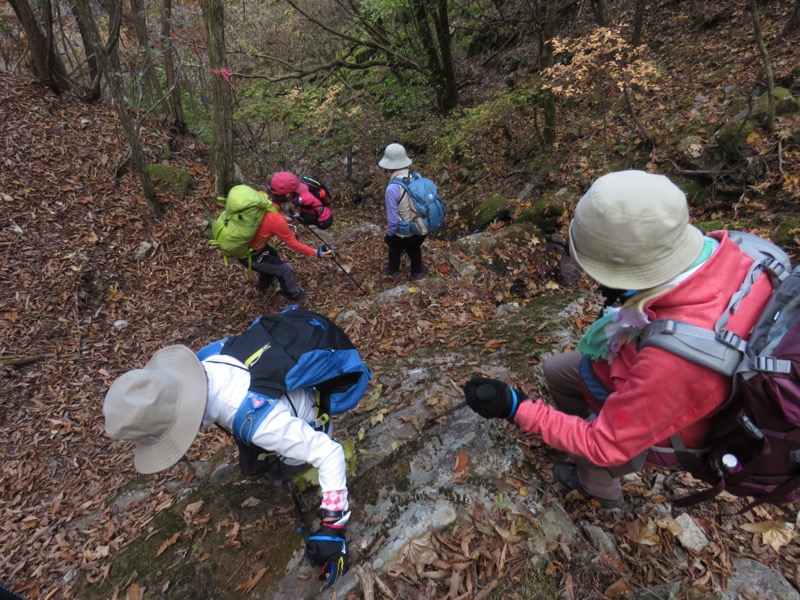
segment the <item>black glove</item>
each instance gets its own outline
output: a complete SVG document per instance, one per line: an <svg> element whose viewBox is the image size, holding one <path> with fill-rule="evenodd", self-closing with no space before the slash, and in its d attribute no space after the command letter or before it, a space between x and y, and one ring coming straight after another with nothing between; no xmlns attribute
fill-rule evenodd
<svg viewBox="0 0 800 600"><path fill-rule="evenodd" d="M349 556L345 534L345 527L334 527L323 524L316 532L312 532L306 542L305 556L313 565L322 567L318 578L322 580L327 580L325 586L330 587L336 582L337 578L345 574L349 569Z"/></svg>
<svg viewBox="0 0 800 600"><path fill-rule="evenodd" d="M528 399L525 394L508 386L499 380L487 378L474 374L464 386L464 392L467 405L474 411L485 418L505 418L512 421L521 401Z"/></svg>
<svg viewBox="0 0 800 600"><path fill-rule="evenodd" d="M395 237L394 235L390 236L389 235L385 235L384 238L384 242L387 244L391 244Z"/></svg>

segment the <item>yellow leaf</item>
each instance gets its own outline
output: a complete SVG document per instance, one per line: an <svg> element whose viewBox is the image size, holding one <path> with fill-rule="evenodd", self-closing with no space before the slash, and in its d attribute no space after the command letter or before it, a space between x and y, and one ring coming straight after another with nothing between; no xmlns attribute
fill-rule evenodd
<svg viewBox="0 0 800 600"><path fill-rule="evenodd" d="M386 409L382 409L375 414L370 418L370 425L374 426L382 422L386 413Z"/></svg>
<svg viewBox="0 0 800 600"><path fill-rule="evenodd" d="M416 293L420 290L419 289L418 287L411 286L408 288L408 292L412 294L415 293Z"/></svg>
<svg viewBox="0 0 800 600"><path fill-rule="evenodd" d="M545 288L549 290L556 290L560 289L560 288L559 284L553 281L549 281L545 284Z"/></svg>
<svg viewBox="0 0 800 600"><path fill-rule="evenodd" d="M750 143L757 141L761 139L761 135L756 131L752 131L747 137L746 140L749 144Z"/></svg>
<svg viewBox="0 0 800 600"><path fill-rule="evenodd" d="M241 506L243 508L248 508L258 506L261 502L262 501L254 497L250 497L243 501L243 502Z"/></svg>
<svg viewBox="0 0 800 600"><path fill-rule="evenodd" d="M791 543L799 535L791 524L783 522L762 522L760 523L748 523L741 525L741 529L753 533L761 533L762 544L771 546L776 551L780 551L781 548Z"/></svg>

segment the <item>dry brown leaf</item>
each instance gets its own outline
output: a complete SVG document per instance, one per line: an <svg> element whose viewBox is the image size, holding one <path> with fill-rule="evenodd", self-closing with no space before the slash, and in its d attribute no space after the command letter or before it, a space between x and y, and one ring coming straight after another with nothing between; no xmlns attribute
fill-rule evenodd
<svg viewBox="0 0 800 600"><path fill-rule="evenodd" d="M460 473L466 468L469 458L469 453L464 450L458 452L457 456L456 463L452 472L455 473Z"/></svg>
<svg viewBox="0 0 800 600"><path fill-rule="evenodd" d="M632 593L632 589L622 577L608 587L603 593L604 597L608 598L612 598L623 595L627 595Z"/></svg>
<svg viewBox="0 0 800 600"><path fill-rule="evenodd" d="M268 568L263 566L254 576L249 579L244 581L236 587L236 591L249 591L253 589L260 581L267 572Z"/></svg>
<svg viewBox="0 0 800 600"><path fill-rule="evenodd" d="M179 532L174 533L170 538L166 540L159 546L156 556L160 556L165 550L176 543L182 532L178 531Z"/></svg>
<svg viewBox="0 0 800 600"><path fill-rule="evenodd" d="M126 600L141 600L143 597L143 590L137 583L133 583L126 589Z"/></svg>

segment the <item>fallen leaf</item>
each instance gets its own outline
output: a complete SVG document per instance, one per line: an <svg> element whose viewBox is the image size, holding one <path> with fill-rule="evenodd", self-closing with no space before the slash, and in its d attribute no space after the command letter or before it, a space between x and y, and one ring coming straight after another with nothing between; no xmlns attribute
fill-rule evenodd
<svg viewBox="0 0 800 600"><path fill-rule="evenodd" d="M469 459L469 455L467 451L461 451L458 452L455 466L452 472L455 473L459 473L463 471L466 467Z"/></svg>
<svg viewBox="0 0 800 600"><path fill-rule="evenodd" d="M126 600L141 600L143 596L142 590L138 584L134 583L127 588L126 593Z"/></svg>
<svg viewBox="0 0 800 600"><path fill-rule="evenodd" d="M238 591L249 591L253 589L259 582L268 571L267 567L262 567L253 577L245 581L244 581L235 588Z"/></svg>
<svg viewBox="0 0 800 600"><path fill-rule="evenodd" d="M624 579L618 579L606 589L603 593L604 597L609 598L618 597L616 596L631 594L632 590Z"/></svg>
<svg viewBox="0 0 800 600"><path fill-rule="evenodd" d="M178 531L160 545L158 550L155 556L160 556L165 550L176 543L181 534L181 531Z"/></svg>
<svg viewBox="0 0 800 600"><path fill-rule="evenodd" d="M781 550L785 546L793 542L794 539L798 537L798 533L794 530L794 526L788 523L782 522L761 522L759 523L746 523L741 525L741 529L753 533L761 533L762 544L771 546L776 552Z"/></svg>

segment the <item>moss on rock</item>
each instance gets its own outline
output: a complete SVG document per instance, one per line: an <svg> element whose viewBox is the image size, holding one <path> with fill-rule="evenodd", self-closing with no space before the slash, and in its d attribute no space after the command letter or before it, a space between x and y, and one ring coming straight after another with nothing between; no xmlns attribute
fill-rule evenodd
<svg viewBox="0 0 800 600"><path fill-rule="evenodd" d="M510 220L511 214L511 203L509 199L497 194L491 194L486 200L468 208L466 208L462 216L467 222L470 229L480 229L485 227L496 220L506 221Z"/></svg>
<svg viewBox="0 0 800 600"><path fill-rule="evenodd" d="M800 230L800 217L784 217L781 221L773 235L773 241L779 245L790 245L794 244L794 240Z"/></svg>
<svg viewBox="0 0 800 600"><path fill-rule="evenodd" d="M163 164L153 164L148 167L149 174L158 192L165 193L173 193L178 197L182 197L186 195L190 184L191 178L189 174L185 169Z"/></svg>

